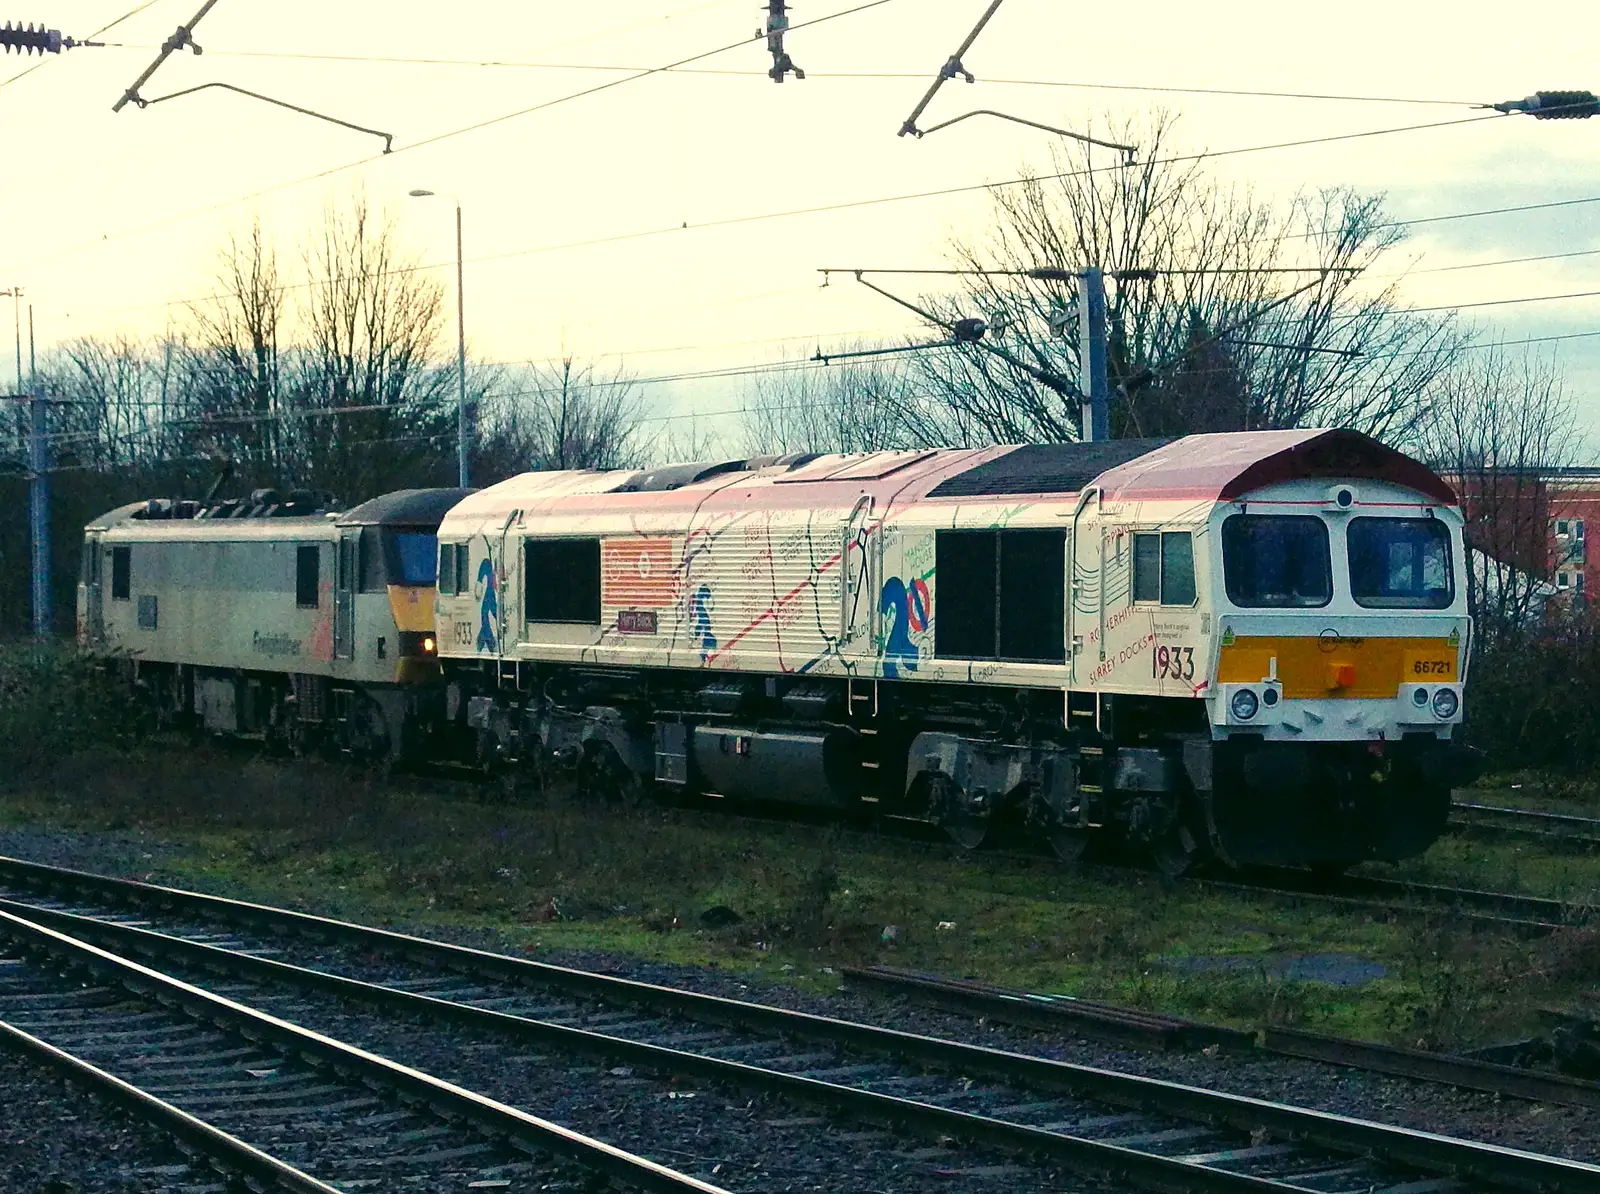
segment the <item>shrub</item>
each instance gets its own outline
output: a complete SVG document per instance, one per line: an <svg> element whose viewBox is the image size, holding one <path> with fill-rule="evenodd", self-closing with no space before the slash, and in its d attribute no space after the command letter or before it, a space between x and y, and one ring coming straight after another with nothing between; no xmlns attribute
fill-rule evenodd
<svg viewBox="0 0 1600 1194"><path fill-rule="evenodd" d="M0 777L15 779L49 770L64 757L89 749L133 744L140 726L139 708L116 671L62 646L27 643L0 643Z"/></svg>
<svg viewBox="0 0 1600 1194"><path fill-rule="evenodd" d="M1600 619L1584 616L1538 632L1504 637L1478 651L1471 664L1466 711L1468 741L1486 751L1495 769L1550 768L1572 771L1593 768L1600 760Z"/></svg>

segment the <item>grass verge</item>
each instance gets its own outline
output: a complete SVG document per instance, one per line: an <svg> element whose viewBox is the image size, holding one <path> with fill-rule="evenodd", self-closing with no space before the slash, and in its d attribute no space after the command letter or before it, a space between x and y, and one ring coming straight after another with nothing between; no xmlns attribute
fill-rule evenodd
<svg viewBox="0 0 1600 1194"><path fill-rule="evenodd" d="M1010 857L961 859L938 847L849 831L701 812L586 807L556 794L507 806L462 785L377 778L326 763L285 764L202 749L177 753L88 752L66 759L50 776L0 785L0 823L81 831L138 830L169 844L153 877L377 923L450 930L487 930L526 950L591 949L655 960L715 966L820 990L832 989L838 965L881 962L1124 1003L1241 1025L1286 1024L1379 1040L1443 1047L1515 1035L1533 1027L1535 1007L1578 1001L1600 970L1600 934L1571 930L1531 942L1446 921L1393 923L1307 903L1292 905L1170 884L1134 872L1113 878ZM1348 975L1361 964L1378 976L1356 985L1310 980L1306 974ZM1326 971L1305 970L1307 956L1332 962Z"/></svg>

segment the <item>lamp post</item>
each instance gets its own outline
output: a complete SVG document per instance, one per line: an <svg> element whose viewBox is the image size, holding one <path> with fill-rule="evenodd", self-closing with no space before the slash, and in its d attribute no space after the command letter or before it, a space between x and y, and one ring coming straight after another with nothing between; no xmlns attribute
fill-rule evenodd
<svg viewBox="0 0 1600 1194"><path fill-rule="evenodd" d="M442 195L427 189L413 189L408 193L412 198L441 197L453 200L456 208L456 231L458 299L458 483L461 488L469 487L467 413L464 314L464 262L462 248L462 212L459 198L452 195Z"/></svg>

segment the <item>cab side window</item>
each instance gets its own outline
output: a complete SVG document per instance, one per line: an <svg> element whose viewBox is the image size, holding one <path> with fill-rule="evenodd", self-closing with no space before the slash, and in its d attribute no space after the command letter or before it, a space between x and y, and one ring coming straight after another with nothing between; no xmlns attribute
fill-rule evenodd
<svg viewBox="0 0 1600 1194"><path fill-rule="evenodd" d="M298 546L296 553L296 603L299 608L317 608L319 604L320 582L320 550L318 546Z"/></svg>
<svg viewBox="0 0 1600 1194"><path fill-rule="evenodd" d="M1133 536L1133 600L1137 603L1150 603L1174 606L1191 606L1197 600L1192 538L1191 532L1138 533Z"/></svg>
<svg viewBox="0 0 1600 1194"><path fill-rule="evenodd" d="M131 546L114 546L111 550L112 564L111 595L114 600L126 601L131 599Z"/></svg>
<svg viewBox="0 0 1600 1194"><path fill-rule="evenodd" d="M453 595L459 590L456 581L456 559L457 545L450 543L441 543L439 547L437 577L438 575L438 593L446 595Z"/></svg>

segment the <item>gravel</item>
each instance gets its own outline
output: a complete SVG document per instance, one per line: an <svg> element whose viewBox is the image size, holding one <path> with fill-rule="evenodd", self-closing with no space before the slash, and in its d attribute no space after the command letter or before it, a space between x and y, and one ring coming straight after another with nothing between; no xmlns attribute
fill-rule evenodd
<svg viewBox="0 0 1600 1194"><path fill-rule="evenodd" d="M191 1168L182 1152L165 1135L26 1058L0 1050L0 1106L0 1190L41 1194L134 1194L222 1188L213 1174Z"/></svg>
<svg viewBox="0 0 1600 1194"><path fill-rule="evenodd" d="M842 989L824 996L790 986L778 977L657 963L592 951L542 950L540 960L715 994L1009 1049L1076 1063L1150 1076L1483 1142L1590 1161L1600 1161L1600 1111L1540 1104L1297 1059L1227 1053L1141 1051L1095 1041L1045 1034L928 1009L904 1000ZM136 835L70 833L29 829L0 829L0 852L57 864L145 879L165 853L160 844ZM481 1065L505 1066L506 1058L475 1058L470 1050L440 1057L441 1072L457 1062L468 1085L483 1081L500 1090L540 1089L553 1116L573 1115L587 1122L603 1122L608 1110L592 1096L608 1087L613 1075L574 1070L576 1086L550 1085L533 1072L487 1071ZM734 1118L778 1114L754 1105L742 1112L723 1099L661 1101L652 1097L645 1105L693 1117L715 1104L709 1123L682 1126L697 1143L690 1156ZM409 929L419 935L528 956L492 932L454 931L425 924ZM640 1121L623 1111L612 1130L598 1133L624 1147ZM828 984L840 981L820 968L813 976ZM400 1048L409 1034L396 1029L395 1045Z"/></svg>

